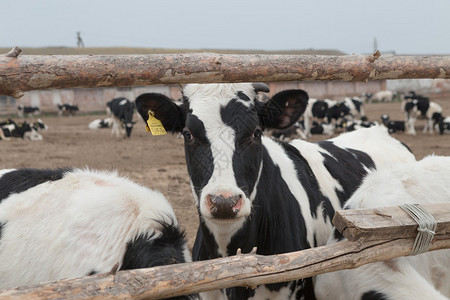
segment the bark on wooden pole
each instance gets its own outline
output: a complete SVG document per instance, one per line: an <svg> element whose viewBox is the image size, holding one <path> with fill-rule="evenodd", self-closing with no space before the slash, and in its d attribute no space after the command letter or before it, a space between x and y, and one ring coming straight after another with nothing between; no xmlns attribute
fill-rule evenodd
<svg viewBox="0 0 450 300"><path fill-rule="evenodd" d="M105 55L91 56L87 55L59 56L42 56L24 55L15 57L6 55L0 56L0 94L18 98L26 91L45 89L76 88L118 86L141 86L157 84L247 82L306 81L318 80L361 81L388 79L425 78L450 78L450 56L392 56L380 57L379 51L371 55L326 56L314 55L237 55L204 53L137 55Z"/></svg>
<svg viewBox="0 0 450 300"><path fill-rule="evenodd" d="M332 245L283 254L266 256L247 254L205 261L152 268L126 271L121 271L114 274L100 274L76 279L66 280L29 287L24 287L0 292L0 299L158 299L183 295L235 286L255 287L261 284L289 281L343 269L354 268L368 263L390 259L400 256L408 255L412 249L414 238L409 239L399 239L388 241L371 241L363 243L345 241ZM450 248L450 234L437 236L429 251Z"/></svg>

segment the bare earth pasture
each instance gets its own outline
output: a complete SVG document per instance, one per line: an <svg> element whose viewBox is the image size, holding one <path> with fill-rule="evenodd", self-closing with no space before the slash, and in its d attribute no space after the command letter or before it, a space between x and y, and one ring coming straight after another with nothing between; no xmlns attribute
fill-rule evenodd
<svg viewBox="0 0 450 300"><path fill-rule="evenodd" d="M160 191L169 199L182 226L186 231L189 243L192 247L198 223L198 217L192 198L185 162L183 140L171 135L155 137L146 132L144 123L139 116L135 115L136 124L129 140L111 138L110 129L92 130L88 129L88 122L105 116L84 115L71 117L41 117L50 128L43 132L44 140L36 142L23 140L5 141L0 141L0 168L18 168L23 167L40 168L74 167L107 170L116 170L119 174L127 177L141 184ZM424 120L418 120L417 125L417 136L411 136L401 133L392 135L407 144L416 155L418 159L433 153L440 155L450 155L450 135L424 134L421 130L424 124ZM388 113L393 120L403 120L400 110L400 102L392 103L375 103L366 105L366 113L370 120L380 121L381 113ZM445 116L450 114L450 96L431 99L440 104L443 108ZM314 136L312 142L327 138L326 136ZM386 149L386 155L389 155L389 149Z"/></svg>

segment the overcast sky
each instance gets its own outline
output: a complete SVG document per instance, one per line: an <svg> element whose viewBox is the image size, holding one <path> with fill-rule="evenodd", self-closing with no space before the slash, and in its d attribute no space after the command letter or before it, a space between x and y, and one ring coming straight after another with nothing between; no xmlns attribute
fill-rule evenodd
<svg viewBox="0 0 450 300"><path fill-rule="evenodd" d="M394 51L398 54L450 54L450 0L349 0L311 0L307 1L295 0L130 0L123 1L107 0L79 0L75 1L55 0L0 0L2 11L0 21L0 47L18 47L76 46L76 32L80 31L86 47L128 47L198 49L247 49L270 50L335 49L350 54L361 54L373 52L375 38L380 51Z"/></svg>

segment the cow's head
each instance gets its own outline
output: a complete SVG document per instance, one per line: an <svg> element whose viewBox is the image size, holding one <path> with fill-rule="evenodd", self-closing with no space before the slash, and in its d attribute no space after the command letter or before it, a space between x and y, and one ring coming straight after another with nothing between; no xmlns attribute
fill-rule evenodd
<svg viewBox="0 0 450 300"><path fill-rule="evenodd" d="M308 96L304 90L288 90L277 93L268 101L264 103L254 99L259 91L268 92L269 88L264 84L239 83L241 84L194 84L185 86L183 90L183 102L180 106L164 95L152 93L140 95L135 102L138 111L146 122L149 117L149 110L161 121L167 132L180 133L184 136L187 167L196 204L201 215L206 221L219 222L242 220L250 214L255 188L258 183L262 168L262 158L263 154L262 135L264 129L284 129L295 123L306 108Z"/></svg>

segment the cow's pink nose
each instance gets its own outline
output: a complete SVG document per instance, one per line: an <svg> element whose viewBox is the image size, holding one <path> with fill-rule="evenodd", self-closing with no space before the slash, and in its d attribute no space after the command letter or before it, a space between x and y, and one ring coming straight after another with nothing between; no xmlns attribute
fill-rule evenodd
<svg viewBox="0 0 450 300"><path fill-rule="evenodd" d="M206 196L206 204L209 209L211 214L214 218L221 219L232 219L236 217L241 208L243 199L243 194L235 194L228 192L221 192L216 194L210 194Z"/></svg>

